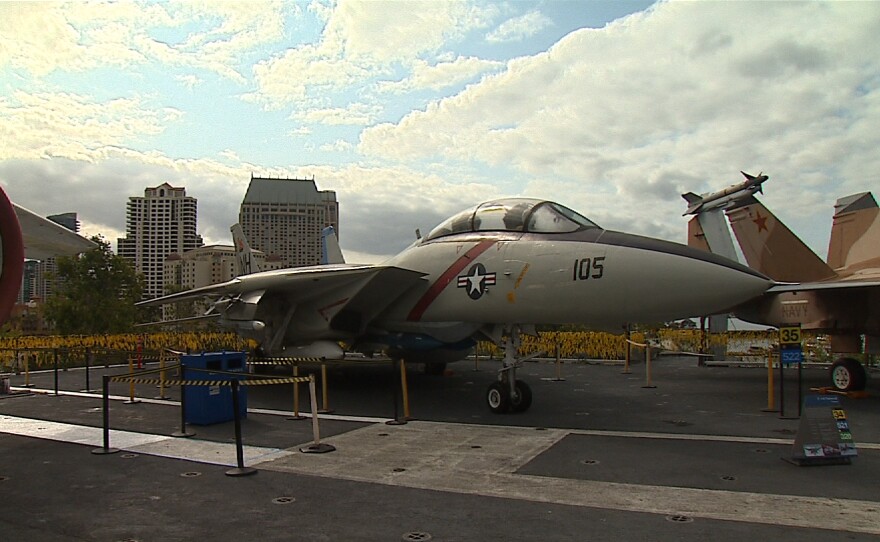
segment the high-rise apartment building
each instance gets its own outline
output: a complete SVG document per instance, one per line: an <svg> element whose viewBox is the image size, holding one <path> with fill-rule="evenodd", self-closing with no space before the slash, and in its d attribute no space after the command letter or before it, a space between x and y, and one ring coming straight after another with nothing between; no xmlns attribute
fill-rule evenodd
<svg viewBox="0 0 880 542"><path fill-rule="evenodd" d="M245 236L252 247L263 252L269 257L278 257L289 267L319 264L321 259L321 231L328 226L333 226L338 233L338 205L335 191L319 191L313 179L277 179L252 177L240 209L239 221Z"/></svg>
<svg viewBox="0 0 880 542"><path fill-rule="evenodd" d="M136 271L144 274L145 284L143 299L148 299L164 295L163 265L167 255L174 253L182 253L203 245L202 237L197 233L197 202L196 198L186 196L185 189L173 187L166 182L158 187L145 189L143 197L130 197L127 204L126 217L126 237L117 239L117 251L119 255L130 260Z"/></svg>

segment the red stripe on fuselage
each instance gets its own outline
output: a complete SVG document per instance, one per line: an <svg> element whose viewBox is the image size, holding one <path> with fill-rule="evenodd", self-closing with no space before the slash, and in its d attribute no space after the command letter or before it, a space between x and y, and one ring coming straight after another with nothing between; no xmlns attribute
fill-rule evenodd
<svg viewBox="0 0 880 542"><path fill-rule="evenodd" d="M463 269L489 248L497 242L498 240L491 239L481 241L456 260L429 288L426 292L415 305L409 314L407 319L410 321L416 321L420 320L424 313L433 302Z"/></svg>

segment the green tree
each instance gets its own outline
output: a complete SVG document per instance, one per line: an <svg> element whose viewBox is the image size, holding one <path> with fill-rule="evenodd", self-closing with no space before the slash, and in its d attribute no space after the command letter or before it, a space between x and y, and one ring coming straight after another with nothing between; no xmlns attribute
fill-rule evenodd
<svg viewBox="0 0 880 542"><path fill-rule="evenodd" d="M90 239L99 246L78 256L58 258L58 284L54 295L45 302L45 317L54 324L56 332L63 334L123 333L131 331L135 324L145 315L133 305L142 298L143 280L126 259L113 253L108 242L100 236L95 236Z"/></svg>

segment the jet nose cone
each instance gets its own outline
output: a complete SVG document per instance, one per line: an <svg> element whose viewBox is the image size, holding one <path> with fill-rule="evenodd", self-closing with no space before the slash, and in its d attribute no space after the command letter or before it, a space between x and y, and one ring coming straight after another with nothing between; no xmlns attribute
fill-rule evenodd
<svg viewBox="0 0 880 542"><path fill-rule="evenodd" d="M653 322L722 313L760 295L772 285L772 281L767 277L739 263L717 255L676 243L625 234L615 234L614 238L602 240L621 247L621 252L629 254L629 265L633 270L629 277L631 288L639 291L643 297L640 303L647 317L654 317Z"/></svg>

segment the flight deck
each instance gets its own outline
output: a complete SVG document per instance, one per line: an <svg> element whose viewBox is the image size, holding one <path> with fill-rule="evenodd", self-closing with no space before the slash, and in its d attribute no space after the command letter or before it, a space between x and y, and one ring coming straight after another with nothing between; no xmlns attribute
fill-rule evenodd
<svg viewBox="0 0 880 542"><path fill-rule="evenodd" d="M177 389L167 389L167 399L153 399L159 391L154 385L137 384L138 404L126 404L128 384L112 384L109 414L111 443L120 453L94 456L90 451L102 445L101 391L83 392L83 370L60 372L56 397L53 373L31 373L36 394L0 396L0 493L5 511L0 517L0 538L11 540L190 540L208 535L221 540L465 540L490 539L540 540L742 540L745 536L790 540L872 540L880 533L880 395L870 383L866 399L842 398L859 456L849 465L799 467L786 462L798 429L796 370L786 371L786 416L767 411L766 369L743 367L698 367L695 358L664 356L654 362L649 388L644 364L634 364L629 375L616 363L526 362L520 373L535 389L535 402L529 412L501 415L489 412L482 391L496 377L500 361L465 361L453 364L444 376L427 375L412 367L407 378L411 420L402 425L385 423L403 417L394 369L381 361L329 369L326 404L332 412L319 415L320 439L337 449L321 455L299 451L315 439L309 419L291 420L293 393L289 386L260 386L249 389L247 418L241 422L245 464L258 470L255 476L233 477L224 474L237 463L233 423L186 426L196 435L185 439L171 436L181 425ZM804 394L826 382L826 370L808 368L802 373ZM125 368L92 369L92 382L100 382L101 373L124 374ZM13 389L20 393L23 376L12 376ZM300 409L308 413L308 392L304 392Z"/></svg>

